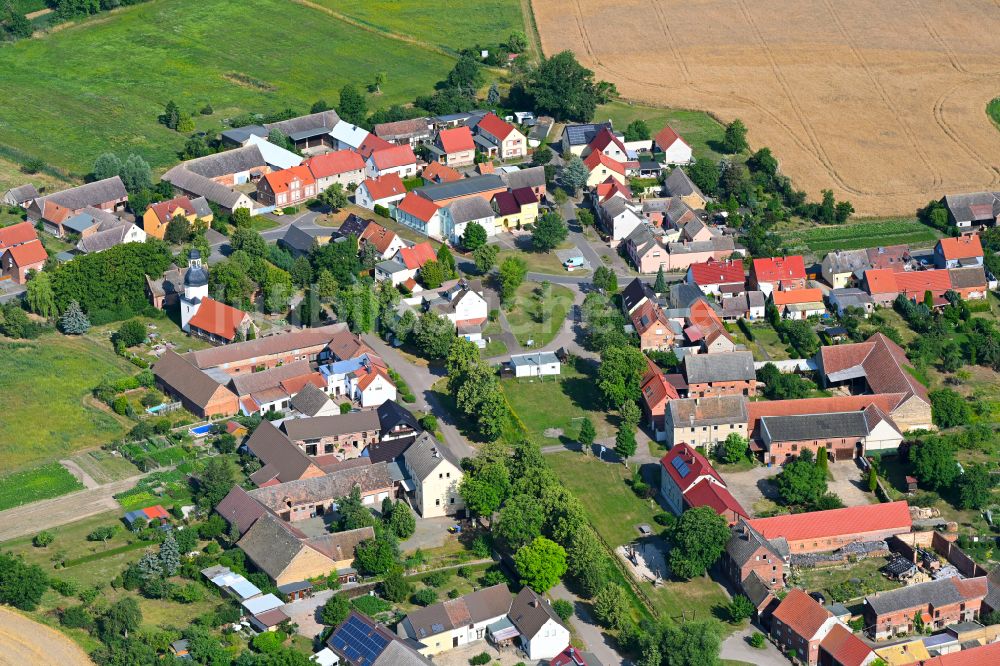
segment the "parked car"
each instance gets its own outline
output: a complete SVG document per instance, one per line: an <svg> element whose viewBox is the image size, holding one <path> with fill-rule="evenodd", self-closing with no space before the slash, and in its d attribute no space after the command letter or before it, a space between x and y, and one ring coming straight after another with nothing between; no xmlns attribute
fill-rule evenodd
<svg viewBox="0 0 1000 666"><path fill-rule="evenodd" d="M582 256L578 256L576 257L571 257L567 259L563 262L563 266L569 271L572 271L577 268L582 268L586 262Z"/></svg>

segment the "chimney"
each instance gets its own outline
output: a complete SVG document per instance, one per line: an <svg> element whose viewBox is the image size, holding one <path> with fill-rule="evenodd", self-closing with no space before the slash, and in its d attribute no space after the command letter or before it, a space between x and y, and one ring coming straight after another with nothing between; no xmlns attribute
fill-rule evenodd
<svg viewBox="0 0 1000 666"><path fill-rule="evenodd" d="M436 458L440 457L439 451L436 447L432 447L431 450L431 457Z"/></svg>

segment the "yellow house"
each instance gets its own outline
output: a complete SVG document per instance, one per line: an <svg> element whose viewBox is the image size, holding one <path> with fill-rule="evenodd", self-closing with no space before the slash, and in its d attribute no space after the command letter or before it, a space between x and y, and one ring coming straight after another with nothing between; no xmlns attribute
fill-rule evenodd
<svg viewBox="0 0 1000 666"><path fill-rule="evenodd" d="M493 202L493 207L496 214L495 225L502 226L504 230L509 230L524 226L535 222L539 214L539 204L538 199L531 187L523 187L494 195Z"/></svg>
<svg viewBox="0 0 1000 666"><path fill-rule="evenodd" d="M210 225L213 219L213 213L204 196L192 200L185 196L180 196L172 199L152 204L143 215L143 228L147 235L163 239L169 222L178 217L186 218L190 224L200 223L206 226Z"/></svg>
<svg viewBox="0 0 1000 666"><path fill-rule="evenodd" d="M403 453L404 465L414 486L413 495L413 504L422 518L439 517L464 512L464 501L458 491L463 474L459 461L447 448L441 445L429 433L425 432Z"/></svg>
<svg viewBox="0 0 1000 666"><path fill-rule="evenodd" d="M512 603L512 596L505 583L499 584L470 593L464 596L413 611L397 625L397 634L402 638L410 639L419 643L418 651L423 655L430 657L468 644L486 640L491 625L506 618Z"/></svg>
<svg viewBox="0 0 1000 666"><path fill-rule="evenodd" d="M626 184L626 169L624 164L604 154L603 152L594 150L583 161L589 172L587 183L587 187L595 187L599 184L607 181L609 177L613 179L622 185Z"/></svg>

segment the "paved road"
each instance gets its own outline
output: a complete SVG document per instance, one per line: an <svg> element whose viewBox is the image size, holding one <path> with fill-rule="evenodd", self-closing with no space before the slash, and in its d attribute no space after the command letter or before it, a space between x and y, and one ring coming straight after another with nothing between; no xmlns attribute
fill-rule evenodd
<svg viewBox="0 0 1000 666"><path fill-rule="evenodd" d="M765 642L765 647L761 649L754 648L747 643L747 639L750 635L759 630L751 624L747 627L731 635L723 641L720 655L722 659L742 661L754 664L758 666L788 666L791 662L769 641Z"/></svg>
<svg viewBox="0 0 1000 666"><path fill-rule="evenodd" d="M51 499L32 503L0 512L0 542L50 529L94 515L112 510L118 511L122 508L112 496L132 488L146 475L137 475L126 479L103 485L96 488L79 491Z"/></svg>
<svg viewBox="0 0 1000 666"><path fill-rule="evenodd" d="M622 657L615 651L611 638L602 632L593 617L587 604L571 592L561 582L551 590L551 595L557 599L563 599L573 604L574 608L574 614L572 621L578 635L585 645L587 651L591 652L605 665L625 663Z"/></svg>

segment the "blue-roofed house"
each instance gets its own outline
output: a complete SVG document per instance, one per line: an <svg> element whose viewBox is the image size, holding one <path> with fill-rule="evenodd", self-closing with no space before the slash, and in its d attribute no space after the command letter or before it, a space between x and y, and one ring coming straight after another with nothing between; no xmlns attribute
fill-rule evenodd
<svg viewBox="0 0 1000 666"><path fill-rule="evenodd" d="M384 627L364 615L352 610L346 620L334 629L325 643L347 666L428 666L433 663L419 653L405 641Z"/></svg>

